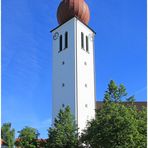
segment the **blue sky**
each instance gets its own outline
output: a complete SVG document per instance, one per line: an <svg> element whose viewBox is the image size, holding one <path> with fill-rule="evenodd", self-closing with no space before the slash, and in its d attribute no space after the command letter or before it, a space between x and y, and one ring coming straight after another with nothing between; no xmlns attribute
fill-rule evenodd
<svg viewBox="0 0 148 148"><path fill-rule="evenodd" d="M41 138L47 137L47 130L51 123L51 86L52 74L51 76L52 48L52 39L50 31L58 25L56 17L56 11L60 0L2 0L2 123L7 122L11 122L16 131L20 130L27 125L37 128L41 134ZM96 31L95 43L96 81L97 100L102 100L105 91L108 83L112 78L118 84L123 83L126 87L129 95L135 95L136 101L146 101L147 97L146 96L146 0L87 0L91 13L91 19L88 25Z"/></svg>

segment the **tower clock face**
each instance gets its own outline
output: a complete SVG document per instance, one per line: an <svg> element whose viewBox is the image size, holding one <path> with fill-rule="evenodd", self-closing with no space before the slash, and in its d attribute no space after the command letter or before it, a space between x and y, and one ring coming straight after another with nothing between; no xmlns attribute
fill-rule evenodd
<svg viewBox="0 0 148 148"><path fill-rule="evenodd" d="M58 31L57 33L56 31L53 36L54 41L55 40L58 39L59 35Z"/></svg>

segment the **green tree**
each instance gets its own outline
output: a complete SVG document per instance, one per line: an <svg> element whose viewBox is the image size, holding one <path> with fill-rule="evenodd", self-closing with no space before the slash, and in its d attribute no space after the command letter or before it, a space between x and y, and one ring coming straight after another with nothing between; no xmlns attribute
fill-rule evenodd
<svg viewBox="0 0 148 148"><path fill-rule="evenodd" d="M13 129L11 129L11 123L4 123L1 128L1 137L7 144L9 148L12 148L14 146L15 134L15 130Z"/></svg>
<svg viewBox="0 0 148 148"><path fill-rule="evenodd" d="M48 139L48 147L51 148L74 148L78 147L78 130L74 120L73 116L71 115L70 108L68 105L65 109L61 109L54 123L54 127L50 128L49 127L48 134L49 138Z"/></svg>
<svg viewBox="0 0 148 148"><path fill-rule="evenodd" d="M127 93L125 88L122 84L118 86L116 85L114 81L110 81L107 91L105 93L104 98L104 102L103 106L100 110L96 111L96 118L89 122L88 123L86 131L85 129L82 135L81 140L87 147L89 146L93 148L127 148L125 147L132 148L146 148L146 116L146 108L141 109L143 110L138 110L134 104L133 105L134 98L133 96L128 98L127 97ZM125 105L122 101L123 99L129 102Z"/></svg>
<svg viewBox="0 0 148 148"><path fill-rule="evenodd" d="M15 143L16 146L19 146L23 148L36 148L37 146L37 141L39 134L37 130L37 129L30 127L27 126L20 131L18 131L19 135L18 138Z"/></svg>

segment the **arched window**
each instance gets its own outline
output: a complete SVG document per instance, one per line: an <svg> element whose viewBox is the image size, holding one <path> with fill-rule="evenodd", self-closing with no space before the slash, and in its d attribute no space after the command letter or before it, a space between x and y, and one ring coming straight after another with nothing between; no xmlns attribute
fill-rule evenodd
<svg viewBox="0 0 148 148"><path fill-rule="evenodd" d="M62 51L62 35L60 35L59 46L59 51Z"/></svg>
<svg viewBox="0 0 148 148"><path fill-rule="evenodd" d="M89 45L88 40L88 36L86 36L86 50L88 53L89 49Z"/></svg>
<svg viewBox="0 0 148 148"><path fill-rule="evenodd" d="M68 48L68 32L65 32L65 48Z"/></svg>
<svg viewBox="0 0 148 148"><path fill-rule="evenodd" d="M84 35L82 31L81 34L81 48L84 49Z"/></svg>

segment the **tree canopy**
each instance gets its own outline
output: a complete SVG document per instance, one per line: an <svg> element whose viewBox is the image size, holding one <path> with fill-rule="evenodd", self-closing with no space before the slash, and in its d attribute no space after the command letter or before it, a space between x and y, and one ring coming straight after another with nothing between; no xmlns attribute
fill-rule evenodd
<svg viewBox="0 0 148 148"><path fill-rule="evenodd" d="M13 127L11 130L11 123L4 123L1 128L1 137L7 144L9 148L13 148L14 144L15 136L15 131Z"/></svg>
<svg viewBox="0 0 148 148"><path fill-rule="evenodd" d="M64 108L60 110L58 115L56 119L55 118L54 126L50 128L49 127L48 134L48 147L51 148L77 148L78 146L78 129L76 125L73 117L70 111L70 107L68 105L64 110Z"/></svg>
<svg viewBox="0 0 148 148"><path fill-rule="evenodd" d="M127 95L126 88L121 84L117 86L114 81L110 81L107 91L105 93L104 98L104 102L103 107L99 110L96 111L96 118L89 122L88 123L87 128L83 133L81 138L82 142L86 144L86 146L89 146L93 148L124 148L128 147L137 148L137 147L142 148L146 148L146 129L147 131L146 124L146 108L141 109L143 110L138 110L133 104L131 105L124 105L121 100L126 100L129 104L134 102L134 97L127 97Z"/></svg>
<svg viewBox="0 0 148 148"><path fill-rule="evenodd" d="M16 146L19 146L23 148L36 148L37 146L37 141L39 134L37 130L37 129L30 127L27 126L25 127L20 131L18 131L19 135L18 138L15 143Z"/></svg>

